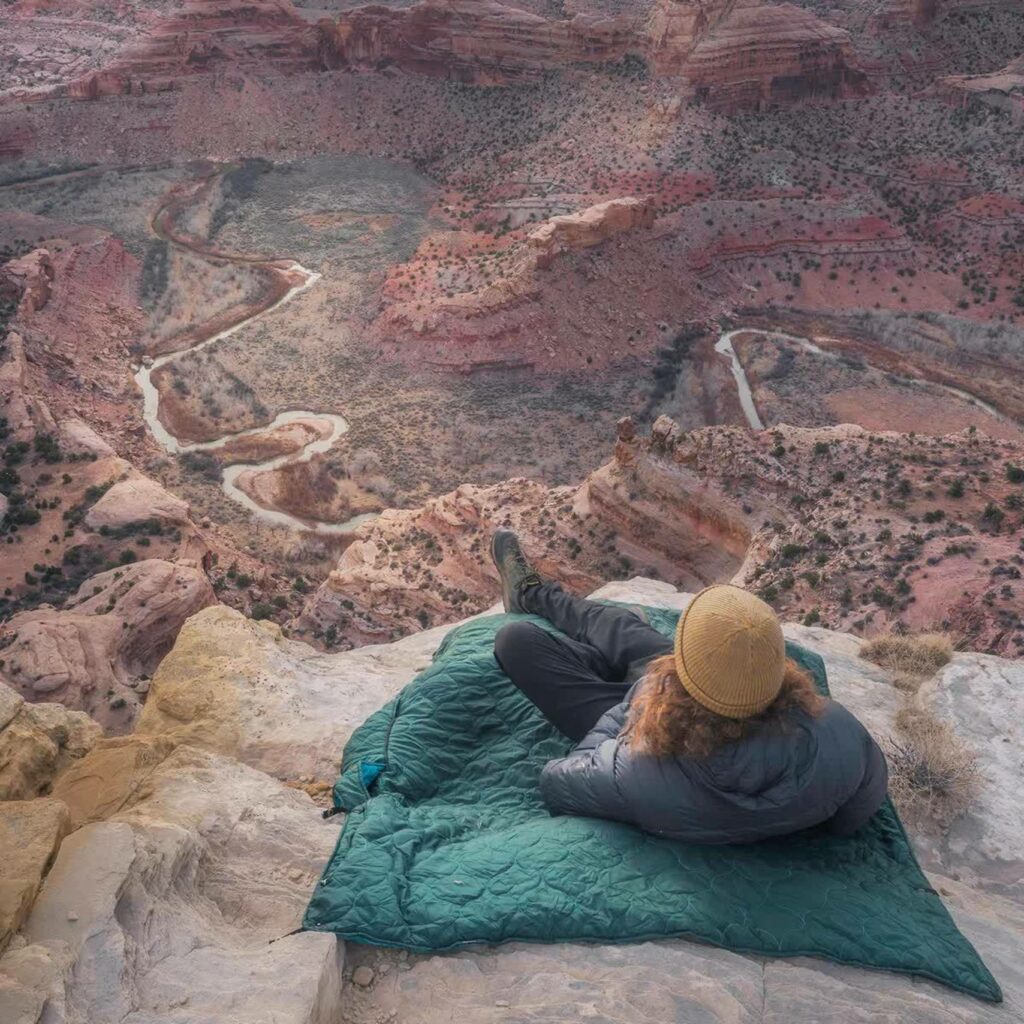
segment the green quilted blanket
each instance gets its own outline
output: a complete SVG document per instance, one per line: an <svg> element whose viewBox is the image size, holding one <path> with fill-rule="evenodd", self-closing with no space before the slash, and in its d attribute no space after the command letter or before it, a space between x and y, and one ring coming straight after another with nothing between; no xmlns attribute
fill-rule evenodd
<svg viewBox="0 0 1024 1024"><path fill-rule="evenodd" d="M544 763L572 747L503 675L492 655L493 637L508 615L474 620L449 634L430 667L351 735L333 795L337 807L348 812L342 834L305 913L305 929L334 932L351 941L426 951L513 940L622 942L678 935L758 956L813 955L844 963L921 975L986 1000L1000 1001L1000 987L956 926L916 862L898 816L888 801L861 833L849 840L810 832L748 846L701 847L649 836L627 825L594 819L550 816L538 797L537 780ZM823 692L827 692L824 664L818 656L790 643L787 652L813 674ZM651 624L671 635L677 613L650 609Z"/></svg>

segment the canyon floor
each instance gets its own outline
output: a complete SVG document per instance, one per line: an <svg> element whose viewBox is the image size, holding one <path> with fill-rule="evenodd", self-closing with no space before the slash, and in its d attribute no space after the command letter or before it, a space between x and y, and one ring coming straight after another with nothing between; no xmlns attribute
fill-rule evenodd
<svg viewBox="0 0 1024 1024"><path fill-rule="evenodd" d="M157 907L195 866L223 861L183 804L135 812L151 776L176 793L222 756L245 799L270 799L288 831L335 768L345 733L258 735L259 758L218 726L178 736L153 697L196 624L276 645L317 666L345 656L396 667L383 688L346 693L336 710L350 727L406 681L440 628L490 607L498 591L486 544L494 527L515 527L542 570L580 592L639 575L688 591L729 579L756 590L795 630L829 630L832 656L876 635L939 630L992 678L1024 651L1024 10L1014 0L665 0L496 3L432 0L363 6L338 0L7 0L0 23L0 730L2 798L25 804L46 849L9 930L18 930L64 833L70 884L108 845L122 857L100 912L161 876ZM255 952L236 936L267 978L252 1007L309 953L315 999L282 1020L405 1020L407 992L461 991L479 1020L505 1019L487 956L410 962L356 951L346 962L306 935L293 961ZM155 960L184 955L171 922L138 972L147 1010L123 992L101 1009L99 974L62 1004L63 1020L219 1020L214 1004L190 1011ZM35 1013L56 1013L58 980L83 976L73 936L69 960L28 923L13 975ZM301 828L302 850L266 852L268 932L286 923L324 853L324 836ZM714 1019L782 1019L795 1003L773 1004L767 975L801 973L728 955L740 988L706 996ZM601 951L616 978L657 976L667 1005L693 996L666 978L693 950L650 946L651 961ZM131 791L85 814L60 786L84 756ZM884 1017L899 1003L883 984L806 967L845 1007L871 993ZM336 1005L337 974L366 959L377 981ZM244 905L229 865L216 895L196 895L203 907ZM100 931L119 950L146 944L116 913ZM522 981L552 959L523 949L503 959ZM567 987L585 953L573 946L552 969ZM583 1013L570 996L516 1020ZM913 1004L920 1020L993 1018ZM202 693L221 669L213 656L194 672ZM1018 861L997 852L1006 886L1019 881ZM229 787L208 798L231 819ZM181 845L152 854L167 827ZM961 862L940 871L959 885Z"/></svg>

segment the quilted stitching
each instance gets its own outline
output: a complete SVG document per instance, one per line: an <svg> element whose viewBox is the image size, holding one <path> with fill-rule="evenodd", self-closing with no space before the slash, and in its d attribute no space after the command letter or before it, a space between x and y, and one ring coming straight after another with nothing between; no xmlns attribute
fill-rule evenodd
<svg viewBox="0 0 1024 1024"><path fill-rule="evenodd" d="M738 951L773 956L810 955L927 977L991 1002L1001 1000L1000 988L923 876L890 801L852 840L809 832L748 846L701 847L654 837L617 822L550 816L538 797L537 781L542 766L572 746L503 675L492 655L494 635L513 615L474 620L448 635L430 667L354 733L346 747L335 793L336 806L349 812L342 834L306 911L304 927L363 942L431 952L484 941L630 941L681 935ZM792 643L786 651L812 673L822 691L828 693L823 660ZM678 613L649 608L650 624L671 636Z"/></svg>

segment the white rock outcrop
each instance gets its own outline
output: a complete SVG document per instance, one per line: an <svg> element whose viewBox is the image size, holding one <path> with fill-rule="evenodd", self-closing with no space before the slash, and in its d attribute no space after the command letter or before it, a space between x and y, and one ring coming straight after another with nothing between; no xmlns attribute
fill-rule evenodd
<svg viewBox="0 0 1024 1024"><path fill-rule="evenodd" d="M336 1024L340 1012L342 947L332 936L309 933L286 935L297 927L309 893L334 841L333 830L325 828L308 797L230 759L180 747L151 774L136 804L105 821L85 825L66 838L22 931L23 945L14 945L0 961L0 1019L6 1024L59 1021L63 1024L214 1024Z"/></svg>

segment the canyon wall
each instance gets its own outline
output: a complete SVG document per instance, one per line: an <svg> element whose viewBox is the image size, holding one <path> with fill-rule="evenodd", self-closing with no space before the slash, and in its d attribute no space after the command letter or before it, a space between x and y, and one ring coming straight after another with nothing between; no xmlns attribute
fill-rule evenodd
<svg viewBox="0 0 1024 1024"><path fill-rule="evenodd" d="M552 20L491 0L482 4L464 0L425 0L409 8L365 6L319 22L319 60L325 68L373 69L393 65L408 71L482 83L504 82L580 63L611 63L632 56L643 60L657 74L685 76L696 94L725 109L803 97L849 95L866 89L847 33L792 5L768 6L757 0L713 0L707 3L661 1L635 16L577 13L572 19Z"/></svg>
<svg viewBox="0 0 1024 1024"><path fill-rule="evenodd" d="M739 6L702 37L690 54L685 71L700 98L723 111L810 98L841 98L865 94L869 91L865 74L859 69L849 34L801 8L787 4Z"/></svg>
<svg viewBox="0 0 1024 1024"><path fill-rule="evenodd" d="M946 100L959 106L965 107L975 104L994 108L1010 115L1015 123L1024 123L1024 55L1000 70L990 74L969 76L959 75L940 78L935 83L935 92Z"/></svg>
<svg viewBox="0 0 1024 1024"><path fill-rule="evenodd" d="M212 72L261 75L311 69L315 65L316 51L314 29L290 3L273 0L186 0L174 6L140 6L122 12L121 21L111 24L108 11L98 4L79 0L56 25L50 20L55 12L40 5L18 2L10 13L12 39L26 49L39 44L47 33L57 31L66 36L68 49L78 54L64 63L64 79L56 85L56 93L80 99L159 92L175 88L185 77ZM31 76L26 83L30 86L47 82L48 73ZM95 46L97 58L85 60L80 54ZM103 30L102 39L98 42L88 33ZM81 71L84 64L94 65Z"/></svg>
<svg viewBox="0 0 1024 1024"><path fill-rule="evenodd" d="M629 16L604 17L580 14L569 20L553 20L491 0L426 0L406 9L372 5L341 14L337 20L325 19L318 24L320 61L325 68L374 68L391 63L405 70L477 82L495 82L565 66L576 61L615 61L637 44L633 22Z"/></svg>

